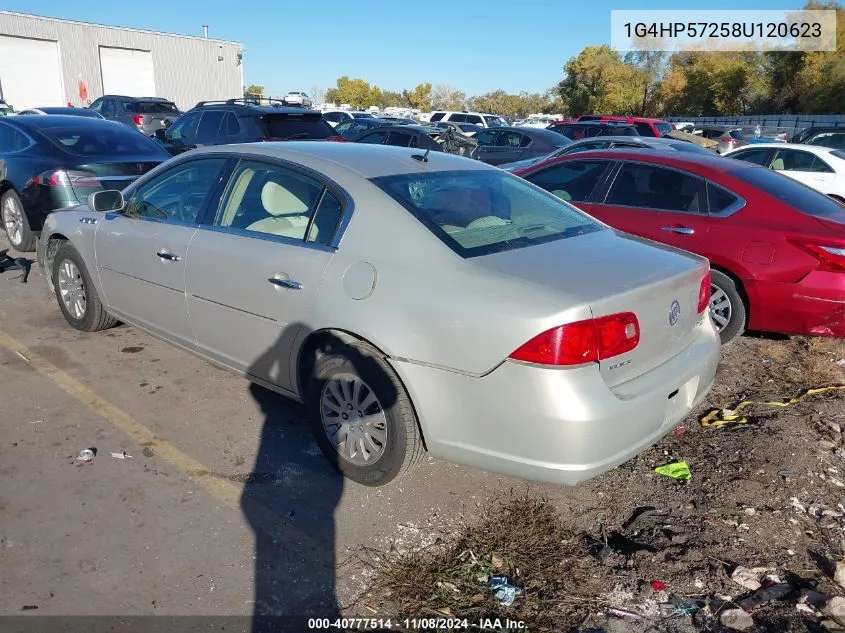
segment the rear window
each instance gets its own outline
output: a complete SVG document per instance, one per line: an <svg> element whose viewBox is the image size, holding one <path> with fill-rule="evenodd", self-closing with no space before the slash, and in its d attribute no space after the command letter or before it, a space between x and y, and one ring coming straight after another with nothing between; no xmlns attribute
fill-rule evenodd
<svg viewBox="0 0 845 633"><path fill-rule="evenodd" d="M659 122L655 124L655 126L659 133L663 136L667 135L674 130L672 124L665 122Z"/></svg>
<svg viewBox="0 0 845 633"><path fill-rule="evenodd" d="M260 117L268 137L281 140L302 139L325 139L335 135L334 129L319 116L307 115L270 114Z"/></svg>
<svg viewBox="0 0 845 633"><path fill-rule="evenodd" d="M376 178L372 181L409 211L435 235L462 257L471 257L515 249L602 230L604 227L574 207L512 175L498 170L464 170L415 174L406 174Z"/></svg>
<svg viewBox="0 0 845 633"><path fill-rule="evenodd" d="M113 157L126 156L135 156L147 154L153 157L157 157L163 153L161 146L137 131L125 126L104 122L102 125L87 125L83 127L69 126L45 127L39 128L39 132L46 137L55 145L66 152L79 156L94 156L107 154Z"/></svg>
<svg viewBox="0 0 845 633"><path fill-rule="evenodd" d="M735 177L775 197L804 214L818 218L832 220L845 223L845 206L823 194L788 177L766 168L759 167L743 169L730 172Z"/></svg>
<svg viewBox="0 0 845 633"><path fill-rule="evenodd" d="M123 104L125 111L140 114L171 114L178 113L178 108L172 102L147 102L142 101L138 102L128 102Z"/></svg>

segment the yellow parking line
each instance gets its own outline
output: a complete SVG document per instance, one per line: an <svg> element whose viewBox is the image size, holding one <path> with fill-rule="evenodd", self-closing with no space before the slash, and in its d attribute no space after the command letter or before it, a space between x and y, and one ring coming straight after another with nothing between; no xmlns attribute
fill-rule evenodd
<svg viewBox="0 0 845 633"><path fill-rule="evenodd" d="M0 345L19 356L41 375L45 377L141 445L149 446L157 456L176 466L179 470L194 482L220 501L237 507L241 494L240 488L228 480L200 475L210 471L205 466L166 440L158 436L120 408L99 395L12 337L0 330Z"/></svg>

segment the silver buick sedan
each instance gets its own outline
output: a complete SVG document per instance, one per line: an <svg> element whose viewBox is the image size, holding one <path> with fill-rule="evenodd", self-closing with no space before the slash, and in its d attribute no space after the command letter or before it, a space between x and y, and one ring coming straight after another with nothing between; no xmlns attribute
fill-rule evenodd
<svg viewBox="0 0 845 633"><path fill-rule="evenodd" d="M426 452L449 460L532 480L571 485L597 475L642 452L692 411L711 389L719 356L719 340L708 313L709 262L691 254L617 232L552 195L508 173L473 160L418 149L346 143L288 142L213 147L189 152L149 172L123 192L102 190L91 195L87 206L49 215L38 243L38 256L68 324L88 333L126 322L306 405L313 431L326 456L346 476L365 485L382 485L409 470Z"/></svg>

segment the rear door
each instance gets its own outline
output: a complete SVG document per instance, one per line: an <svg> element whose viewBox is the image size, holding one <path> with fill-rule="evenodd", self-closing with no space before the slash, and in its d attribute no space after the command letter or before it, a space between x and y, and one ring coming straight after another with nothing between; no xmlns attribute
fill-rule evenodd
<svg viewBox="0 0 845 633"><path fill-rule="evenodd" d="M233 368L291 391L297 391L291 375L291 346L304 324L319 287L325 269L334 253L333 240L343 209L338 194L313 177L285 166L249 159L238 163L227 185L218 209L196 234L190 245L186 270L187 299L192 324L202 353Z"/></svg>
<svg viewBox="0 0 845 633"><path fill-rule="evenodd" d="M124 210L118 213L108 213L98 222L95 237L95 253L98 273L109 309L117 316L150 330L176 343L194 349L195 343L185 298L185 275L189 243L197 229L200 217L213 195L226 162L226 158L203 158L178 164L138 187L131 196Z"/></svg>
<svg viewBox="0 0 845 633"><path fill-rule="evenodd" d="M835 172L826 162L811 152L791 149L777 149L774 154L768 167L773 170L816 189L823 189L835 179Z"/></svg>
<svg viewBox="0 0 845 633"><path fill-rule="evenodd" d="M478 143L474 156L483 162L488 163L495 159L496 152L495 145L497 134L497 130L485 130L477 134L474 138Z"/></svg>
<svg viewBox="0 0 845 633"><path fill-rule="evenodd" d="M168 149L173 153L179 153L195 148L197 128L202 112L201 110L191 112L187 113L178 119L166 132L166 138L169 143Z"/></svg>
<svg viewBox="0 0 845 633"><path fill-rule="evenodd" d="M210 145L215 145L220 143L220 137L219 132L225 116L227 112L220 109L211 109L203 112L198 125L194 144L199 147Z"/></svg>
<svg viewBox="0 0 845 633"><path fill-rule="evenodd" d="M706 181L696 175L664 166L630 161L625 161L620 164L605 195L590 208L596 216L611 225L626 232L700 254L707 251L709 223Z"/></svg>
<svg viewBox="0 0 845 633"><path fill-rule="evenodd" d="M745 149L732 153L727 157L762 166L770 166L773 150L766 148L755 148L753 149Z"/></svg>

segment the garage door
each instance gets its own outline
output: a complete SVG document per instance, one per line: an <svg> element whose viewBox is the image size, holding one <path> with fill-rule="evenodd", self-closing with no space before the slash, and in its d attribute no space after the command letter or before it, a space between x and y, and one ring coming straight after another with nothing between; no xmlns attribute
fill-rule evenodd
<svg viewBox="0 0 845 633"><path fill-rule="evenodd" d="M100 59L104 94L110 94L139 97L150 96L156 96L152 56L150 51L120 48L100 47Z"/></svg>
<svg viewBox="0 0 845 633"><path fill-rule="evenodd" d="M5 100L17 110L42 106L61 106L66 105L62 83L62 76L57 41L51 41L0 35L0 86Z"/></svg>

